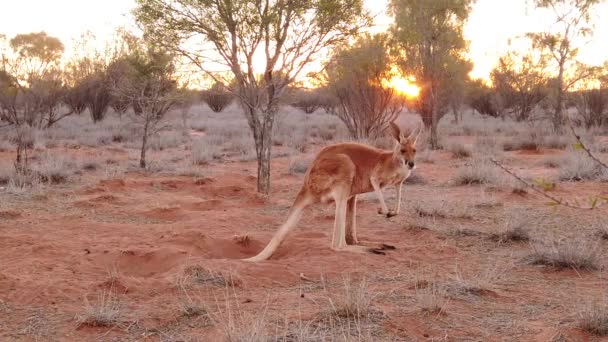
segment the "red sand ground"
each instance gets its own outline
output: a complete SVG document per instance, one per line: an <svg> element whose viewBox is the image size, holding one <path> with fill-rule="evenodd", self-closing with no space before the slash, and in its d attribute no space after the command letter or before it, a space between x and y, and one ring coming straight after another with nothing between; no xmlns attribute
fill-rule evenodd
<svg viewBox="0 0 608 342"><path fill-rule="evenodd" d="M450 182L457 169L468 160L454 160L444 151L433 164L421 163L416 172L427 183L405 187L405 213L388 220L376 214L377 203L373 195L360 200L358 221L359 235L363 240L396 245L387 255L335 253L329 247L334 208L318 206L308 210L303 219L270 261L254 264L238 260L253 255L265 245L284 218L303 178L287 174L288 157L273 161L272 192L268 199L255 194L255 163L214 164L204 168L205 178L162 176L133 172L117 179L104 179L100 173L83 176L83 182L54 187L34 197L0 195L0 340L78 341L171 340L215 341L224 339L224 326L232 312L264 316L268 327L279 326L279 335L286 333L285 321L309 321L329 310L328 295L340 292L343 277L367 280L377 318L362 325L369 332L358 335L377 341L589 341L599 340L576 328L578 305L604 297L606 281L604 271L558 271L545 267L528 265L523 259L533 251L529 244L500 244L489 240L487 235L507 221L519 217L531 217L527 226L534 239L580 235L596 241L594 227L586 224L607 214L604 208L591 213L546 206L543 197L513 194L509 187L451 186ZM214 321L184 317L178 307L184 296L177 282L187 266L198 265L223 274L231 274L239 281L236 287L193 285L188 292L206 303ZM121 303L118 323L110 327L94 327L78 324L78 318L85 314L85 303L96 304L99 295L111 291ZM552 171L538 167L541 155L512 152L512 169L523 174L550 175ZM445 302L441 313L425 313L422 309L424 288L436 283L451 289L441 295ZM554 194L564 196L575 193L582 198L590 193L608 195L608 184L591 183L558 184ZM457 291L459 277L475 281L494 268L498 276L477 294ZM423 219L416 217L414 206L436 206L444 200L448 216ZM602 242L601 265L606 265L606 244ZM388 203L395 203L392 191ZM274 327L268 335L277 335Z"/></svg>

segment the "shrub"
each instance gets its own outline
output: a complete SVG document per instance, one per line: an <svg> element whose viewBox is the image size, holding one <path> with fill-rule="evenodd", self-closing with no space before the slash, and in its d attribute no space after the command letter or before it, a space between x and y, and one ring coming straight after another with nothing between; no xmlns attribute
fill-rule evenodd
<svg viewBox="0 0 608 342"><path fill-rule="evenodd" d="M474 160L470 165L459 169L455 176L454 182L457 185L491 184L495 184L499 183L500 179L496 169L489 161L481 160Z"/></svg>
<svg viewBox="0 0 608 342"><path fill-rule="evenodd" d="M602 168L603 167L582 152L576 151L571 151L566 154L563 159L558 174L560 180L569 181L579 181L588 180L592 181L597 180L604 181L608 180L608 171Z"/></svg>
<svg viewBox="0 0 608 342"><path fill-rule="evenodd" d="M36 169L37 174L39 175L41 181L51 184L58 184L65 183L72 174L76 166L74 162L63 157L54 155L46 154L41 160Z"/></svg>
<svg viewBox="0 0 608 342"><path fill-rule="evenodd" d="M214 158L215 151L214 146L210 144L204 140L199 140L193 143L191 151L191 160L194 165L204 165L210 163Z"/></svg>
<svg viewBox="0 0 608 342"><path fill-rule="evenodd" d="M583 330L589 333L600 336L608 336L608 303L604 302L598 303L595 301L590 304L588 304L579 311L579 316L578 327Z"/></svg>
<svg viewBox="0 0 608 342"><path fill-rule="evenodd" d="M447 150L451 152L453 157L459 159L471 157L472 153L472 152L471 148L463 144L464 143L454 143L449 145Z"/></svg>
<svg viewBox="0 0 608 342"><path fill-rule="evenodd" d="M577 270L595 270L599 268L599 255L600 249L598 245L585 240L577 239L568 239L570 240L552 241L550 245L541 243L534 246L534 252L528 258L528 262L533 265L541 265L550 266L560 270L563 269L573 268Z"/></svg>
<svg viewBox="0 0 608 342"><path fill-rule="evenodd" d="M85 302L85 313L77 318L78 324L81 325L85 325L97 327L108 327L113 326L118 323L118 319L120 315L120 308L118 300L111 292L103 292L99 294L96 302L90 303L87 299Z"/></svg>
<svg viewBox="0 0 608 342"><path fill-rule="evenodd" d="M311 162L311 158L301 157L294 157L296 158L291 158L289 164L289 173L293 175L298 174L302 174L306 172Z"/></svg>
<svg viewBox="0 0 608 342"><path fill-rule="evenodd" d="M348 278L343 279L343 292L340 296L329 299L333 314L342 318L361 318L369 315L372 311L373 294L371 294L366 280L362 280L358 282L355 282Z"/></svg>
<svg viewBox="0 0 608 342"><path fill-rule="evenodd" d="M213 111L217 113L222 112L225 108L231 104L234 98L232 93L226 90L225 86L219 83L215 83L212 87L208 89L203 91L201 95L202 99L211 109Z"/></svg>
<svg viewBox="0 0 608 342"><path fill-rule="evenodd" d="M294 99L291 105L301 110L307 114L311 114L315 112L318 108L325 108L331 105L330 103L331 101L329 97L325 95L323 95L321 90L315 89L310 90L302 90L295 92Z"/></svg>

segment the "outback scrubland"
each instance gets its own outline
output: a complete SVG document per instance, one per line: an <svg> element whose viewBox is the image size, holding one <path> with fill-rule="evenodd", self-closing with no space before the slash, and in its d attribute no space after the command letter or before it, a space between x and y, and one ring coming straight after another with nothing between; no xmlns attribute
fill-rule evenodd
<svg viewBox="0 0 608 342"><path fill-rule="evenodd" d="M531 2L532 9L549 11L557 19L549 29L515 38L526 48L512 49L499 58L487 79L474 79L463 28L475 2L468 0L423 0L389 1L387 9L394 21L385 33L366 32L372 21L359 0L194 2L183 0L136 0L132 15L141 32L120 29L104 49L95 45L95 36L83 36L69 58L60 39L38 31L0 39L0 341L596 341L608 336L607 268L608 262L608 67L583 64L577 55L593 32L592 15L600 0L541 0ZM378 214L378 199L373 193L359 196L357 223L360 241L395 246L383 254L338 252L330 248L335 209L333 204L311 206L271 259L254 263L242 261L260 252L284 220L316 154L327 145L354 141L391 151L395 144L386 127L395 121L406 133L420 127L415 169L404 185L401 214L390 218ZM396 202L395 188L384 189L389 208ZM318 61L319 72L307 73Z"/></svg>
<svg viewBox="0 0 608 342"><path fill-rule="evenodd" d="M234 106L217 114L200 104L190 109L185 120L180 110L170 113L171 128L151 139L150 164L144 171L138 167L139 146L126 121L110 113L104 121L94 125L87 116L66 118L54 128L37 133L30 159L38 179L28 187L20 187L12 165L13 148L6 141L2 150L1 234L3 335L5 339L72 340L96 339L105 340L283 340L463 340L467 339L556 340L563 339L584 340L589 332L606 330L605 282L607 221L605 208L582 210L547 205L547 199L530 191L485 159L492 155L520 176L546 189L551 195L587 202L588 196L606 196L606 175L574 147L569 137L543 134L540 128L467 112L459 125L446 116L440 125L442 150L422 150L417 157L418 166L404 188L404 213L389 220L377 214L377 198L365 195L359 206L359 233L362 240L394 244L397 248L386 255L337 253L328 249L333 219L333 207L316 206L307 211L300 224L270 261L254 264L236 260L257 254L282 222L312 157L323 145L349 140L341 121L320 111L309 114L287 107L282 110L274 139L273 188L268 197L256 193L256 161L245 120ZM595 130L584 137L600 158L607 158L605 131ZM393 192L388 190L389 206L395 201Z"/></svg>

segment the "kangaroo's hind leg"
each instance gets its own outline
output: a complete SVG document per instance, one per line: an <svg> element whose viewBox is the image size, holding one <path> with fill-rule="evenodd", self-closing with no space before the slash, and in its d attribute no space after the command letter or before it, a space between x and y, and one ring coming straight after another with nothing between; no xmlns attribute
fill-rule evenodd
<svg viewBox="0 0 608 342"><path fill-rule="evenodd" d="M357 237L356 222L356 218L357 196L355 195L348 199L347 203L346 222L346 243L349 245L355 245L359 244Z"/></svg>

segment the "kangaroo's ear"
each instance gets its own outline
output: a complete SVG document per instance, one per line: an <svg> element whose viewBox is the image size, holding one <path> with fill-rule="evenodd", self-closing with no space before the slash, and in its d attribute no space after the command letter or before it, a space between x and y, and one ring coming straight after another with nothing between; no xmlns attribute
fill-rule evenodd
<svg viewBox="0 0 608 342"><path fill-rule="evenodd" d="M391 122L390 125L390 130L392 137L398 141L399 142L401 138L401 133L399 127L393 122Z"/></svg>
<svg viewBox="0 0 608 342"><path fill-rule="evenodd" d="M417 129L417 134L414 136L413 141L412 139L414 145L416 144L419 137L422 131L422 125L420 125ZM413 136L413 133L412 134Z"/></svg>

